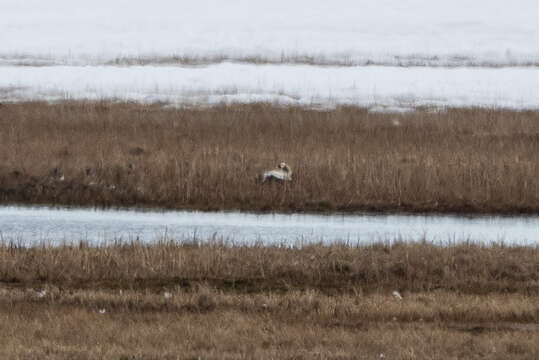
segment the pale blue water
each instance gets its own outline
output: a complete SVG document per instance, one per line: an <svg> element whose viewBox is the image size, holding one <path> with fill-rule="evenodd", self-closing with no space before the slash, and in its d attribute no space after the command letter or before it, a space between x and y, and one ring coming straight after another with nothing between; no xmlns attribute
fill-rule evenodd
<svg viewBox="0 0 539 360"><path fill-rule="evenodd" d="M467 217L444 215L385 215L363 214L351 215L257 214L233 212L101 210L94 209L3 206L0 210L0 241L21 241L28 245L44 241L53 243L87 241L95 243L136 240L150 242L165 238L173 240L197 239L204 240L214 238L232 241L236 243L251 243L257 241L267 244L272 243L292 244L314 242L347 242L351 244L401 240L408 241L424 240L442 243L468 241L480 243L503 242L507 244L539 244L539 217L507 217L493 216Z"/></svg>

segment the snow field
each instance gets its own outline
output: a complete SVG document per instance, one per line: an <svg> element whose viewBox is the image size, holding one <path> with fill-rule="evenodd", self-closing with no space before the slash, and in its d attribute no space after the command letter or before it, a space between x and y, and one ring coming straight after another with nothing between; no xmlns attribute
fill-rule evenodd
<svg viewBox="0 0 539 360"><path fill-rule="evenodd" d="M520 0L516 2L501 0L381 0L377 1L359 0L272 0L200 0L196 1L156 0L150 2L139 0L47 0L1 0L0 5L0 65L32 64L99 65L117 61L138 63L175 61L172 57L187 58L191 61L246 60L253 58L263 62L307 62L354 65L500 66L539 66L539 2L535 0Z"/></svg>
<svg viewBox="0 0 539 360"><path fill-rule="evenodd" d="M274 102L285 105L300 105L318 107L328 107L343 104L380 108L386 107L403 109L421 106L450 107L464 107L477 106L519 109L539 109L539 68L439 68L417 67L412 68L372 66L344 67L327 67L300 65L259 65L223 63L201 67L157 66L134 66L126 67L104 66L0 67L0 101L43 100L47 101L112 99L144 103L165 102L177 105L209 105L221 102Z"/></svg>
<svg viewBox="0 0 539 360"><path fill-rule="evenodd" d="M272 0L203 0L197 1L155 0L150 3L140 0L97 0L93 1L61 0L1 0L0 5L0 101L84 99L115 99L147 103L162 101L177 105L209 105L219 102L268 102L327 107L344 104L399 110L422 106L479 106L530 109L539 108L539 0L521 0L512 3L504 0L382 0L378 1L356 0Z"/></svg>

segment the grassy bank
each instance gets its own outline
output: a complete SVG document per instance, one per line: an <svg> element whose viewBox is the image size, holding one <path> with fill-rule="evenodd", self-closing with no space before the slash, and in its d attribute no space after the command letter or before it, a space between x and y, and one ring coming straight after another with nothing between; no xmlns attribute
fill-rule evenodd
<svg viewBox="0 0 539 360"><path fill-rule="evenodd" d="M357 247L312 245L300 248L161 243L153 245L130 244L93 247L87 245L25 248L10 244L0 245L0 334L0 356L4 359L155 359L267 359L278 358L301 359L417 359L450 358L533 359L539 350L539 250L535 247L476 246L468 244L442 247L429 244L374 245ZM401 300L391 294L396 290L402 295Z"/></svg>
<svg viewBox="0 0 539 360"><path fill-rule="evenodd" d="M92 205L147 206L206 209L235 209L261 211L355 211L359 210L398 211L539 213L538 155L539 151L539 112L517 112L483 109L452 109L436 112L420 110L403 114L372 113L364 109L342 107L327 111L275 107L270 105L236 105L197 109L168 109L157 105L149 106L121 103L65 103L54 105L38 103L0 105L0 202ZM295 180L286 186L274 185L261 186L255 182L255 176L280 162L285 161L293 167Z"/></svg>
<svg viewBox="0 0 539 360"><path fill-rule="evenodd" d="M395 290L412 292L442 290L470 294L503 293L539 294L539 248L532 246L519 246L509 247L500 245L484 246L469 244L439 246L426 243L396 243L392 245L377 244L353 247L342 245L307 245L300 248L271 246L246 246L214 243L187 243L164 242L151 245L135 243L92 247L85 244L55 247L44 245L27 248L9 244L0 244L0 282L16 288L50 284L55 286L88 289L158 289L180 285L185 288L193 288L201 284L209 285L219 290L243 292L314 290L329 294L344 293L368 293Z"/></svg>

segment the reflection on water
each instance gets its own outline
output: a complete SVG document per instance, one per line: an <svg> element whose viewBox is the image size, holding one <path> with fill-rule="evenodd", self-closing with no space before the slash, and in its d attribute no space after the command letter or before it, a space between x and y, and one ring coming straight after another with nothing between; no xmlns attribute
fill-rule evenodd
<svg viewBox="0 0 539 360"><path fill-rule="evenodd" d="M17 240L28 244L44 241L55 243L85 240L95 243L117 240L126 241L137 239L149 242L164 238L175 239L197 238L202 240L214 237L240 243L259 241L266 243L329 242L344 241L352 244L400 240L412 241L423 240L438 242L456 242L468 240L481 243L500 242L539 245L539 217L468 217L429 215L381 215L365 214L347 215L255 214L232 212L151 211L75 209L38 207L23 207L5 206L0 208L0 236L3 241Z"/></svg>

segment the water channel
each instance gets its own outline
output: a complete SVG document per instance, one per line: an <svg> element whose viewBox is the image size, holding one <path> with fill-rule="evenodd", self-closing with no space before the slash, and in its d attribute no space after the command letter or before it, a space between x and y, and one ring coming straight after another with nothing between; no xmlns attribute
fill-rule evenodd
<svg viewBox="0 0 539 360"><path fill-rule="evenodd" d="M164 239L183 241L193 239L204 241L209 239L222 240L238 243L284 244L289 245L317 242L344 242L350 244L401 241L419 241L424 240L437 243L452 243L466 241L485 244L494 243L539 245L539 216L519 216L515 217L493 216L412 215L348 214L314 215L310 214L260 214L228 212L111 210L76 208L28 207L19 206L0 206L0 242L14 241L28 245L44 242L53 244L74 243L82 240L94 244L118 241L134 241L150 242Z"/></svg>

